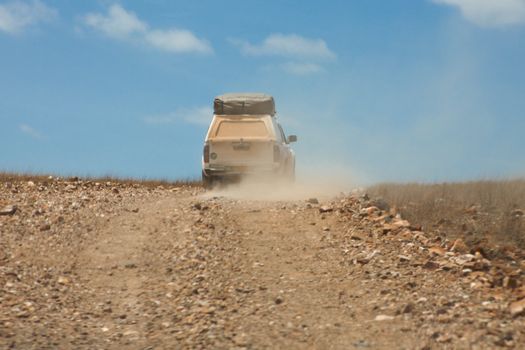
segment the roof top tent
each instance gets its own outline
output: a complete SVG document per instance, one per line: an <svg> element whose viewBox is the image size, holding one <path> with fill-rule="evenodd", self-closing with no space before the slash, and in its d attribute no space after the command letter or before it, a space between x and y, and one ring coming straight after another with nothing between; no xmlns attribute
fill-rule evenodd
<svg viewBox="0 0 525 350"><path fill-rule="evenodd" d="M219 115L269 115L274 116L276 112L275 109L275 103L273 97L269 95L261 93L230 93L217 96L214 100L214 114Z"/></svg>

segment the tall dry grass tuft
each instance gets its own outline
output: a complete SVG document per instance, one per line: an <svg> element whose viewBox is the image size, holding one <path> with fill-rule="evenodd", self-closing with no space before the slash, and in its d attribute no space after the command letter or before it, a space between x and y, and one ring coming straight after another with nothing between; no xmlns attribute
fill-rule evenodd
<svg viewBox="0 0 525 350"><path fill-rule="evenodd" d="M441 234L451 238L463 238L472 245L487 243L505 246L525 248L525 218L523 214L525 209L525 179L498 181L478 181L459 183L422 184L418 183L398 184L386 183L373 186L368 189L369 194L374 197L381 197L397 208L401 215L413 223L422 225L424 230Z"/></svg>

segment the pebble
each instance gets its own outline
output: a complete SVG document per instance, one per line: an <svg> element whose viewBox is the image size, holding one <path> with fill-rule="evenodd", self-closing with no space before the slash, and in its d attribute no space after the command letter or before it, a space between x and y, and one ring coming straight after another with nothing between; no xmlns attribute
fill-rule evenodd
<svg viewBox="0 0 525 350"><path fill-rule="evenodd" d="M325 205L324 205L320 207L319 208L319 212L321 213L325 213L332 212L333 210L333 208L329 206Z"/></svg>
<svg viewBox="0 0 525 350"><path fill-rule="evenodd" d="M70 281L67 277L61 276L59 276L57 280L58 283L63 285L67 285L71 282Z"/></svg>
<svg viewBox="0 0 525 350"><path fill-rule="evenodd" d="M0 209L0 215L11 215L15 214L17 210L17 206L13 205L8 205Z"/></svg>
<svg viewBox="0 0 525 350"><path fill-rule="evenodd" d="M395 317L387 315L380 314L382 315L378 315L373 319L376 321L386 321L393 320Z"/></svg>
<svg viewBox="0 0 525 350"><path fill-rule="evenodd" d="M517 316L523 314L525 311L525 299L523 299L518 301L512 302L509 306L509 310L512 316Z"/></svg>

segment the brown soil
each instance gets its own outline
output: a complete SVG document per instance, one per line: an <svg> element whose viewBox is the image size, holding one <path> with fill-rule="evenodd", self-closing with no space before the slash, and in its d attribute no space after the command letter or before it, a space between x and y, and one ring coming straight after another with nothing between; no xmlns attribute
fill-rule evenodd
<svg viewBox="0 0 525 350"><path fill-rule="evenodd" d="M31 183L24 181L0 183L0 209L7 205L17 205L15 213L0 216L0 348L170 349L175 348L228 348L405 349L522 347L525 342L525 318L515 302L525 296L522 286L523 261L489 261L480 254L455 251L450 244L425 235L401 220L371 207L369 202L358 196L346 196L309 204L306 199L290 201L269 201L214 197L197 188L168 186L149 188L136 184L96 183L92 181L46 181Z"/></svg>

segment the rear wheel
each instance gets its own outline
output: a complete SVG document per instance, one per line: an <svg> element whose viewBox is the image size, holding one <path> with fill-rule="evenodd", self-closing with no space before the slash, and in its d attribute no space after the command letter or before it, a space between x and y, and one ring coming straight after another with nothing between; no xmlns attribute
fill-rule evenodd
<svg viewBox="0 0 525 350"><path fill-rule="evenodd" d="M213 186L213 178L210 176L206 175L204 171L202 171L202 183L205 189L211 189Z"/></svg>

